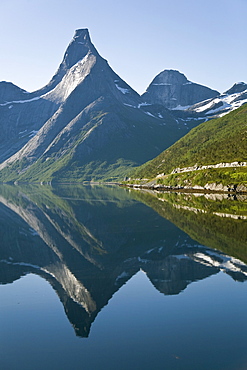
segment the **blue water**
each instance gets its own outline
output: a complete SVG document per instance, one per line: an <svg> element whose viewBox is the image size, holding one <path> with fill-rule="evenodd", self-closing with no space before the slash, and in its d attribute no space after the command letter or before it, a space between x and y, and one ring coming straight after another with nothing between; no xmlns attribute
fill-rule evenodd
<svg viewBox="0 0 247 370"><path fill-rule="evenodd" d="M119 196L107 190L108 201L98 204L89 197L88 203L71 202L52 208L46 199L44 208L38 203L39 209L30 201L18 215L7 209L5 203L0 210L2 241L0 252L0 366L2 370L80 369L92 370L135 369L196 369L247 369L247 271L246 264L226 255L228 262L220 267L216 264L223 259L223 253L201 245L147 206L130 198L120 191ZM100 214L116 214L115 219L103 219L101 225ZM192 250L194 259L204 252L206 259L193 261L189 258ZM36 210L24 223L23 212ZM41 223L35 232L30 228L35 226L32 218ZM106 245L103 253L97 249L99 245ZM92 247L97 239L96 249L88 249L88 242ZM207 259L215 253L214 259L207 265ZM46 230L53 230L53 236L46 234ZM136 224L130 217L135 214ZM18 201L13 196L12 204Z"/></svg>
<svg viewBox="0 0 247 370"><path fill-rule="evenodd" d="M246 284L235 282L223 273L190 285L185 292L175 296L165 296L155 290L145 274L140 271L125 285L114 296L99 314L92 326L89 338L79 338L75 336L57 296L45 280L31 274L13 283L10 287L0 286L1 303L0 308L1 345L0 358L1 369L7 369L131 369L247 369L246 335L247 331Z"/></svg>

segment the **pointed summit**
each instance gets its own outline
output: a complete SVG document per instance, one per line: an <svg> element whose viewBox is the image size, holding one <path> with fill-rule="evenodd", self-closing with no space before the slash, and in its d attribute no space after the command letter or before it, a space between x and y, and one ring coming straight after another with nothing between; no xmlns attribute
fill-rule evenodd
<svg viewBox="0 0 247 370"><path fill-rule="evenodd" d="M99 55L97 51L91 41L88 29L77 29L74 36L66 50L62 61L57 71L48 84L42 88L38 90L33 93L34 96L38 96L43 95L55 88L65 75L67 71L86 56L90 52L96 56Z"/></svg>
<svg viewBox="0 0 247 370"><path fill-rule="evenodd" d="M58 69L57 73L64 71L66 72L69 69L79 61L83 59L88 53L89 51L93 53L94 54L98 54L95 48L91 42L91 40L89 34L88 29L79 29L75 31L75 34L66 51L62 62Z"/></svg>

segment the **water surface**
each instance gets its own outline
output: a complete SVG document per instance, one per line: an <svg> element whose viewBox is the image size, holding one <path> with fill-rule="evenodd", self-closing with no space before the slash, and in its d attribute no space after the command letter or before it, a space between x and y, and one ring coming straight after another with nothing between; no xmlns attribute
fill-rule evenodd
<svg viewBox="0 0 247 370"><path fill-rule="evenodd" d="M48 186L30 186L22 187L5 185L0 187L0 366L4 369L221 369L247 369L247 295L246 197L208 196L135 192L115 187L58 186L53 188Z"/></svg>

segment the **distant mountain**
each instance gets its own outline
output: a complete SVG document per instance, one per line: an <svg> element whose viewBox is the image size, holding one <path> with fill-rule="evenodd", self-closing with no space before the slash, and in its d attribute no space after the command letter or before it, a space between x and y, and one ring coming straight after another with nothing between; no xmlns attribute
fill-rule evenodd
<svg viewBox="0 0 247 370"><path fill-rule="evenodd" d="M186 107L210 98L213 98L219 95L219 92L211 89L202 85L197 84L190 81L185 77L185 75L175 70L165 70L157 75L151 83L142 97L147 103L164 105L166 108L173 109L177 107Z"/></svg>
<svg viewBox="0 0 247 370"><path fill-rule="evenodd" d="M178 187L187 187L196 186L209 188L213 186L214 190L225 190L232 189L247 190L247 138L246 134L247 116L247 104L224 116L204 123L195 128L169 148L154 159L148 162L134 171L131 177L138 178L152 179L155 178L154 183Z"/></svg>
<svg viewBox="0 0 247 370"><path fill-rule="evenodd" d="M186 126L189 130L201 123L213 118L220 117L239 107L247 102L247 84L243 82L236 83L228 90L221 94L215 90L210 89L204 86L189 81L184 75L177 71L171 70L165 70L155 77L145 93L142 96L146 103L146 110L158 117L162 117L162 111L161 106L165 108L169 108L171 113L176 120L179 127Z"/></svg>

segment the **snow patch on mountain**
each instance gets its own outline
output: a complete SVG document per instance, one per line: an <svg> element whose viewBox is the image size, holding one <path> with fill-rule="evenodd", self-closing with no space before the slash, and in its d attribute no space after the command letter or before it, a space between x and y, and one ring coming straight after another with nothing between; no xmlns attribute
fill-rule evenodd
<svg viewBox="0 0 247 370"><path fill-rule="evenodd" d="M218 268L222 271L227 272L240 273L244 275L245 276L247 276L247 266L241 261L233 257L215 252L207 250L207 253L198 252L191 256L194 260L208 266L212 266Z"/></svg>
<svg viewBox="0 0 247 370"><path fill-rule="evenodd" d="M13 107L13 105L14 104L22 104L27 103L38 100L42 97L36 97L31 99L25 100L13 101L7 102L0 104L0 106L6 106L10 104L12 105L12 106L9 107L9 109Z"/></svg>
<svg viewBox="0 0 247 370"><path fill-rule="evenodd" d="M179 114L179 111L183 112L189 116L184 119L187 121L191 119L195 120L202 119L210 119L223 116L240 107L247 102L247 86L244 82L232 85L234 86L226 92L222 94L219 94L216 98L207 99L201 102L191 105L183 106L179 105L172 109L173 112Z"/></svg>
<svg viewBox="0 0 247 370"><path fill-rule="evenodd" d="M130 90L119 86L118 84L119 80L115 80L115 82L114 80L116 88L124 94L126 94L130 93Z"/></svg>

